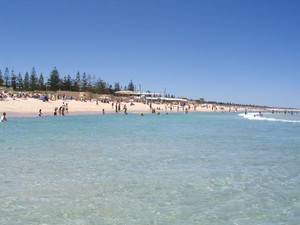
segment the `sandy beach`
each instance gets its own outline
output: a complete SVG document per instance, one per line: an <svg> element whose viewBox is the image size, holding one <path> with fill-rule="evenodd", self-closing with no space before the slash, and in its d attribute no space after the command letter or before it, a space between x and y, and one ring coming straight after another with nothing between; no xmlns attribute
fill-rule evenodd
<svg viewBox="0 0 300 225"><path fill-rule="evenodd" d="M26 98L28 99L20 98L7 98L3 101L0 101L0 112L6 112L8 117L33 117L37 116L40 109L44 115L53 115L55 107L60 107L64 103L68 103L68 113L65 115L98 114L102 114L104 108L105 113L115 113L115 106L116 102L112 101L108 103L104 103L99 101L97 106L96 100L94 99L90 101L64 100L61 99L59 100L44 102L40 100L32 98ZM165 104L158 104L152 103L152 107L158 112L184 112L186 109L191 112L195 111L200 112L227 111L242 111L246 109L242 107L235 108L237 107L221 106L216 105L214 107L210 104L206 104L198 105L190 104L185 106L184 109L181 106L177 107L177 105ZM130 103L132 102L121 102L121 109L120 113L124 113L123 109L126 104L127 109L127 113L151 113L151 110L149 104L147 104L136 102ZM112 103L114 104L112 107Z"/></svg>

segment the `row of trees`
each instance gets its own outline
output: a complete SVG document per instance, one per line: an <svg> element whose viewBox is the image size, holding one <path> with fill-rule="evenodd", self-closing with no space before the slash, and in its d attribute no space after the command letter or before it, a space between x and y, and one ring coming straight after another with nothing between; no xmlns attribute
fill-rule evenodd
<svg viewBox="0 0 300 225"><path fill-rule="evenodd" d="M74 80L70 75L65 76L61 78L57 69L55 67L51 72L49 78L45 81L42 72L38 77L34 66L30 75L27 71L23 77L21 73L15 74L14 70L8 71L10 70L6 67L4 74L0 69L0 85L2 84L7 87L11 87L15 90L24 91L33 91L38 90L43 91L47 90L52 91L62 90L71 91L87 91L95 93L108 94L113 94L117 91L123 90L127 90L134 91L135 89L134 85L131 79L127 87L120 86L119 82L115 82L113 86L107 82L104 82L101 78L97 79L95 76L87 75L83 73L82 77L79 71L78 71Z"/></svg>

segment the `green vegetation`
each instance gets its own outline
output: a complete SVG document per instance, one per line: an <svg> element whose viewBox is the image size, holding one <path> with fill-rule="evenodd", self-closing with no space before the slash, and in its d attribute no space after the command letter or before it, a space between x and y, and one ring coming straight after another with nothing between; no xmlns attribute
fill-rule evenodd
<svg viewBox="0 0 300 225"><path fill-rule="evenodd" d="M10 73L7 66L3 75L0 69L0 85L4 85L7 87L11 87L17 91L56 91L60 90L65 91L86 91L94 93L105 94L115 94L116 91L127 90L134 91L135 87L132 79L129 83L127 87L122 88L119 82L114 82L114 87L109 83L104 81L100 78L97 80L95 76L88 75L85 73L81 76L80 72L78 71L74 79L70 76L72 75L68 75L61 77L58 70L55 67L50 73L48 79L44 79L42 72L38 78L35 68L33 66L30 76L27 71L24 76L24 78L20 72L17 76L12 68Z"/></svg>

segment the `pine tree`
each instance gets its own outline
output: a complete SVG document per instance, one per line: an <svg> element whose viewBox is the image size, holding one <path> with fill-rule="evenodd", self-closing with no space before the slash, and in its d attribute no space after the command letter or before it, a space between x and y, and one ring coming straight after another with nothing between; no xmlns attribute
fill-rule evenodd
<svg viewBox="0 0 300 225"><path fill-rule="evenodd" d="M88 91L92 91L92 78L90 74L87 76L87 89Z"/></svg>
<svg viewBox="0 0 300 225"><path fill-rule="evenodd" d="M36 74L35 68L33 66L32 71L30 77L30 83L29 81L30 90L33 91L37 89L37 82L38 80Z"/></svg>
<svg viewBox="0 0 300 225"><path fill-rule="evenodd" d="M117 92L115 91L120 91L121 89L120 90L120 86L119 82L115 82L115 84L114 91Z"/></svg>
<svg viewBox="0 0 300 225"><path fill-rule="evenodd" d="M92 84L91 83L92 87L95 87L97 82L96 76L94 74L92 77L92 82L91 80Z"/></svg>
<svg viewBox="0 0 300 225"><path fill-rule="evenodd" d="M2 71L0 69L0 86L3 84L4 80L3 81Z"/></svg>
<svg viewBox="0 0 300 225"><path fill-rule="evenodd" d="M7 66L4 73L4 81L7 88L9 85L10 78L9 77L9 71Z"/></svg>
<svg viewBox="0 0 300 225"><path fill-rule="evenodd" d="M113 86L108 84L108 94L113 94L114 93L114 89L111 87Z"/></svg>
<svg viewBox="0 0 300 225"><path fill-rule="evenodd" d="M99 78L96 85L96 92L99 93L105 93L106 85L106 83L100 78Z"/></svg>
<svg viewBox="0 0 300 225"><path fill-rule="evenodd" d="M17 79L17 86L18 90L24 89L23 88L23 80L21 74L22 73L19 73Z"/></svg>
<svg viewBox="0 0 300 225"><path fill-rule="evenodd" d="M72 88L72 80L70 75L66 76L65 76L62 83L62 90L65 90L70 91Z"/></svg>
<svg viewBox="0 0 300 225"><path fill-rule="evenodd" d="M74 83L74 87L75 91L80 91L81 83L81 79L79 70L76 75L76 78Z"/></svg>
<svg viewBox="0 0 300 225"><path fill-rule="evenodd" d="M24 85L23 86L24 90L28 91L29 89L29 74L30 73L26 72L24 78Z"/></svg>
<svg viewBox="0 0 300 225"><path fill-rule="evenodd" d="M134 91L134 85L132 80L131 80L128 85L127 90L132 91Z"/></svg>
<svg viewBox="0 0 300 225"><path fill-rule="evenodd" d="M52 71L48 80L48 83L50 87L50 90L55 91L59 90L60 88L60 80L58 70L57 71L56 66Z"/></svg>
<svg viewBox="0 0 300 225"><path fill-rule="evenodd" d="M86 91L87 89L87 80L86 73L83 73L82 80L82 91Z"/></svg>
<svg viewBox="0 0 300 225"><path fill-rule="evenodd" d="M12 70L11 73L11 85L14 90L16 90L16 75L14 74L14 70Z"/></svg>
<svg viewBox="0 0 300 225"><path fill-rule="evenodd" d="M79 91L79 86L75 78L72 82L71 90L74 91Z"/></svg>
<svg viewBox="0 0 300 225"><path fill-rule="evenodd" d="M38 84L37 85L39 90L45 90L44 78L42 73L41 72L39 79L38 80Z"/></svg>

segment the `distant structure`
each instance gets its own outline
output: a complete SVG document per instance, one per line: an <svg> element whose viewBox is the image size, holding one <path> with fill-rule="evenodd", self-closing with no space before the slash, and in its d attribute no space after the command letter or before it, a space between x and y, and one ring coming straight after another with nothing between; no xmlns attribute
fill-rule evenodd
<svg viewBox="0 0 300 225"><path fill-rule="evenodd" d="M187 100L188 99L180 98L171 98L163 97L164 95L164 93L145 92L135 91L117 91L114 93L118 96L125 96L135 100L140 100L159 101L165 101L172 102L176 101L181 102L186 102Z"/></svg>
<svg viewBox="0 0 300 225"><path fill-rule="evenodd" d="M204 98L201 98L199 99L200 103L204 103L205 102Z"/></svg>

